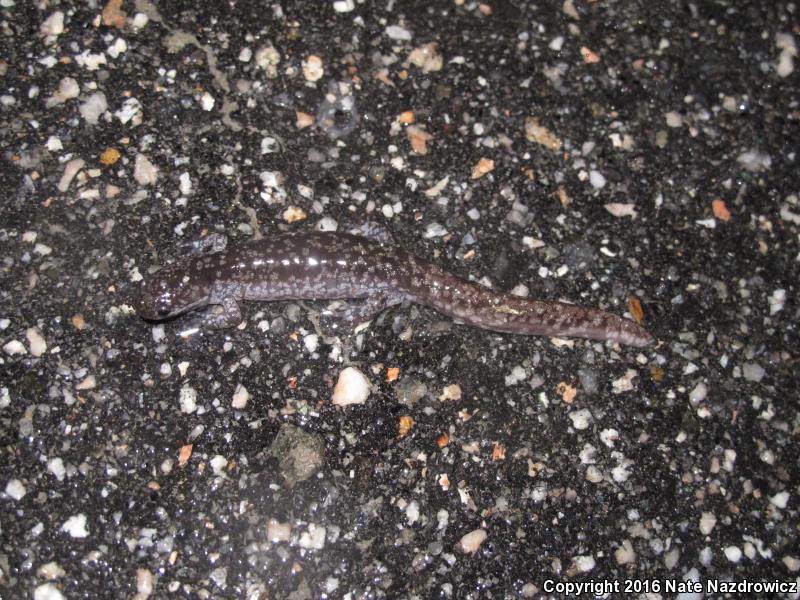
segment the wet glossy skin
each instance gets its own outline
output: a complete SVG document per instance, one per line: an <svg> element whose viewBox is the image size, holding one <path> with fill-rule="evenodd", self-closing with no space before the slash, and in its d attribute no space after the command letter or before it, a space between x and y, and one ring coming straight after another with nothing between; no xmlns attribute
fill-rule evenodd
<svg viewBox="0 0 800 600"><path fill-rule="evenodd" d="M536 300L501 294L453 275L395 246L348 234L328 232L312 232L279 235L215 253L191 258L160 270L144 283L136 303L137 314L148 320L168 319L195 308L216 305L222 309L204 316L204 322L213 327L232 327L243 320L238 303L243 300L266 301L292 299L354 299L350 316L356 323L367 320L387 307L407 299L427 306L465 323L486 329L517 334L590 338L643 347L654 343L652 335L633 321L600 310L569 304Z"/></svg>

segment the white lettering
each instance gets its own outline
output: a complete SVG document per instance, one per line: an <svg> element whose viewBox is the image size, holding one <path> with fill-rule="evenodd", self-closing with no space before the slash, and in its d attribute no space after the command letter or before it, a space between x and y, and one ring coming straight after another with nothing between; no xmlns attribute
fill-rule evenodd
<svg viewBox="0 0 800 600"><path fill-rule="evenodd" d="M620 592L620 582L617 580L592 580L585 582L562 582L548 579L543 582L543 591L549 594L553 593L570 597L577 597L583 595L590 595L593 597L600 597L612 594L616 594Z"/></svg>
<svg viewBox="0 0 800 600"><path fill-rule="evenodd" d="M665 593L702 593L703 587L701 583L689 580L685 581L677 581L673 579L667 579L665 582Z"/></svg>

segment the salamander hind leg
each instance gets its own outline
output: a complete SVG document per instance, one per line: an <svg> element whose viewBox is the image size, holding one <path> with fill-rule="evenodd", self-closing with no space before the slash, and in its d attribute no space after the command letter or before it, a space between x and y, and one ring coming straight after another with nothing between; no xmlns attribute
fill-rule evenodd
<svg viewBox="0 0 800 600"><path fill-rule="evenodd" d="M402 303L403 299L402 295L387 293L376 293L364 299L355 299L346 301L340 309L335 311L323 311L323 316L331 318L346 327L354 328L361 324L371 321L377 316L389 307Z"/></svg>

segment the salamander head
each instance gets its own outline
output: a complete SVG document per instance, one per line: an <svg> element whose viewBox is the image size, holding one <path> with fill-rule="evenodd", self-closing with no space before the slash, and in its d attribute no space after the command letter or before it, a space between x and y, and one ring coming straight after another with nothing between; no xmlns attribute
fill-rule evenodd
<svg viewBox="0 0 800 600"><path fill-rule="evenodd" d="M192 279L182 265L171 265L160 270L143 282L138 295L134 302L135 310L140 317L146 320L160 321L174 317L196 306L204 304L207 296L202 286Z"/></svg>

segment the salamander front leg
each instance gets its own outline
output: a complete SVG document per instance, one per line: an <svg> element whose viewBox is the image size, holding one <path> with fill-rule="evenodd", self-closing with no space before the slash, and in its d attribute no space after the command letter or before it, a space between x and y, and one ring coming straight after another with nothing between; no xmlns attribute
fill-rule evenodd
<svg viewBox="0 0 800 600"><path fill-rule="evenodd" d="M232 328L237 326L243 321L243 315L236 299L232 296L225 296L218 305L217 303L183 321L178 336L185 339L190 339L197 335L201 335L205 332L214 329Z"/></svg>
<svg viewBox="0 0 800 600"><path fill-rule="evenodd" d="M216 233L210 233L204 237L183 243L181 246L184 252L194 256L215 253L222 251L227 247L227 235Z"/></svg>
<svg viewBox="0 0 800 600"><path fill-rule="evenodd" d="M389 229L377 222L371 221L367 221L357 227L354 227L348 230L350 234L362 236L377 242L384 246L396 246L397 242Z"/></svg>
<svg viewBox="0 0 800 600"><path fill-rule="evenodd" d="M204 325L213 329L230 328L238 326L243 321L243 316L239 304L234 296L227 296L222 299L222 302L214 307L204 315Z"/></svg>

